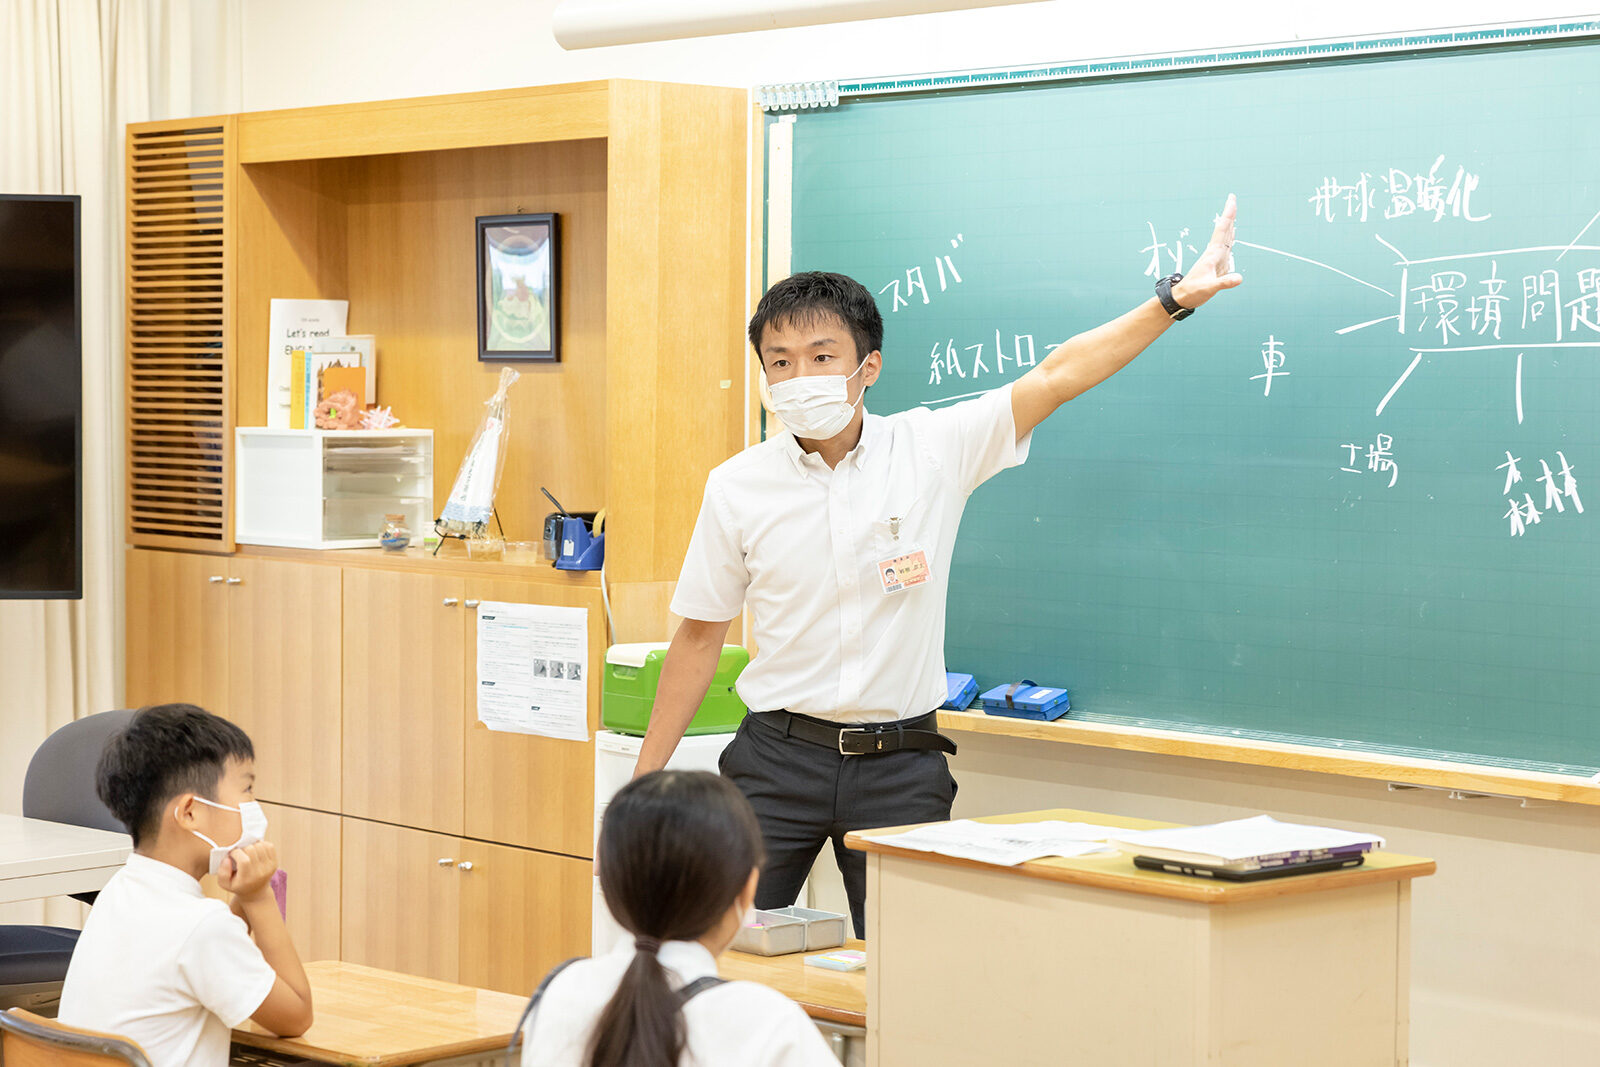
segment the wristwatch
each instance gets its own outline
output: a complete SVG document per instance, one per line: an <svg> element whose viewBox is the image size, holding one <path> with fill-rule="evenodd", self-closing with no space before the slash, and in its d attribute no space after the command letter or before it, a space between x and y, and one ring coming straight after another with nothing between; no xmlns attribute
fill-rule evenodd
<svg viewBox="0 0 1600 1067"><path fill-rule="evenodd" d="M1155 292L1164 309L1173 321L1181 321L1194 313L1194 308L1185 308L1178 304L1171 294L1172 286L1182 280L1183 274L1174 273L1158 280L1155 285Z"/></svg>

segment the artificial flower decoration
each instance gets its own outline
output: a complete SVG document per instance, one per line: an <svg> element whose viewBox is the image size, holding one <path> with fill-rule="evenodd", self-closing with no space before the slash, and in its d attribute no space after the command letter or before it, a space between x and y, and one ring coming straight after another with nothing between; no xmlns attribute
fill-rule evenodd
<svg viewBox="0 0 1600 1067"><path fill-rule="evenodd" d="M384 430L398 425L399 421L392 413L392 407L377 407L367 410L362 414L360 425L363 430Z"/></svg>
<svg viewBox="0 0 1600 1067"><path fill-rule="evenodd" d="M347 430L355 428L360 414L357 399L353 393L348 390L338 390L318 402L315 415L316 428L330 430Z"/></svg>

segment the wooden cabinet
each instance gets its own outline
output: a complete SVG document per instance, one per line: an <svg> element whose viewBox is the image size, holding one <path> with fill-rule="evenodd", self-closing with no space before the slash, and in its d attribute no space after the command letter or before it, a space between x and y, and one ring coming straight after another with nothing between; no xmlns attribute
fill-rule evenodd
<svg viewBox="0 0 1600 1067"><path fill-rule="evenodd" d="M345 568L343 579L343 781L345 814L454 834L463 832L462 704L466 673L465 646L468 610L462 607L464 581L454 576L402 571Z"/></svg>
<svg viewBox="0 0 1600 1067"><path fill-rule="evenodd" d="M235 557L229 564L227 611L229 690L226 714L250 734L257 753L257 797L329 812L340 810L341 690L340 678L341 598L339 569L317 564Z"/></svg>
<svg viewBox="0 0 1600 1067"><path fill-rule="evenodd" d="M342 923L341 942L343 961L456 982L459 974L458 926L461 872L457 870L461 841L454 837L346 817L343 821Z"/></svg>
<svg viewBox="0 0 1600 1067"><path fill-rule="evenodd" d="M286 873L286 922L294 944L303 961L341 958L341 818L336 815L263 802L262 808L268 819L268 838L277 848L280 869Z"/></svg>
<svg viewBox="0 0 1600 1067"><path fill-rule="evenodd" d="M167 702L191 702L238 723L251 738L257 757L256 794L260 799L337 812L340 802L340 611L339 570L315 563L218 557L134 549L127 553L127 702L134 707Z"/></svg>
<svg viewBox="0 0 1600 1067"><path fill-rule="evenodd" d="M476 716L476 613L469 614L466 651L465 724L465 836L581 857L592 857L594 745L487 729ZM588 609L588 691L591 734L598 726L605 644L605 615L598 589L590 587L530 586L524 582L480 580L467 583L467 602L475 607L481 601L529 602Z"/></svg>
<svg viewBox="0 0 1600 1067"><path fill-rule="evenodd" d="M125 701L132 707L171 702L188 702L226 716L228 700L228 557L134 549L127 552L125 595L126 645Z"/></svg>
<svg viewBox="0 0 1600 1067"><path fill-rule="evenodd" d="M589 952L592 875L589 861L347 818L343 830L342 957L346 961L514 993L528 993L555 963Z"/></svg>
<svg viewBox="0 0 1600 1067"><path fill-rule="evenodd" d="M674 580L693 527L704 476L746 442L743 327L748 297L749 147L760 122L742 89L626 79L136 124L127 128L127 534L131 544L188 551L232 550L234 428L266 424L271 297L348 299L354 328L378 336L383 366L377 400L436 435L435 500L444 501L499 368L457 358L476 344L472 246L458 237L475 219L534 201L562 215L561 364L538 368L514 395L515 425L502 444L507 465L496 500L499 518L520 537L536 536L548 507L544 485L570 507L608 507L614 526L608 567L625 600L635 587ZM682 358L683 336L695 336L695 358Z"/></svg>
<svg viewBox="0 0 1600 1067"><path fill-rule="evenodd" d="M381 339L380 401L435 434L434 499L445 499L498 369L442 356L473 351L472 254L457 238L476 217L504 212L531 196L563 216L562 364L541 368L513 396L516 426L507 437L497 516L516 537L536 536L549 507L542 486L572 507L609 508L609 568L623 641L666 637L666 602L693 527L703 477L746 440L742 329L747 290L749 100L741 89L614 81L130 126L128 188L130 257L174 247L205 259L208 269L185 282L134 269L128 276L128 455L127 688L129 702L193 701L240 722L258 747L258 796L270 802L291 885L291 926L308 957L336 942L344 959L523 991L547 965L587 949L594 745L490 731L476 722L475 599L587 608L590 730L597 728L607 624L597 577L499 561L435 559L423 553L296 552L251 546L232 556L233 532L233 428L266 423L271 296L348 299L354 327ZM185 302L180 331L147 307L155 291ZM207 181L150 199L169 169ZM686 364L679 349L687 323L709 338ZM305 868L318 872L307 912L301 912Z"/></svg>
<svg viewBox="0 0 1600 1067"><path fill-rule="evenodd" d="M460 861L472 865L460 872L459 979L463 984L528 995L542 977L558 962L590 953L592 892L592 864L586 860L467 840L461 847Z"/></svg>
<svg viewBox="0 0 1600 1067"><path fill-rule="evenodd" d="M550 574L542 568L473 569L472 565L361 554L271 552L221 557L137 549L128 552L129 695L140 703L186 699L236 720L251 736L257 752L257 786L288 883L288 924L303 959L333 959L525 994L555 962L588 952L592 896L593 744L487 730L476 717L476 607L485 600L582 608L588 612L587 685L591 732L598 724L606 632L604 605L594 576Z"/></svg>

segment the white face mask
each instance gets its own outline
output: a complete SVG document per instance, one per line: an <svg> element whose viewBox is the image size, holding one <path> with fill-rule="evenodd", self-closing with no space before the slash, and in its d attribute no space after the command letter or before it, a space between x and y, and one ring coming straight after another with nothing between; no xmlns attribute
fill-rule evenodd
<svg viewBox="0 0 1600 1067"><path fill-rule="evenodd" d="M207 836L196 831L190 831L211 846L208 870L213 877L218 874L223 860L235 849L246 848L264 839L267 828L267 818L256 801L243 802L236 808L223 805L195 796L196 801L221 810L239 812L241 819L241 832L238 841L226 846L220 846Z"/></svg>
<svg viewBox="0 0 1600 1067"><path fill-rule="evenodd" d="M854 403L848 400L848 384L865 366L864 359L860 366L848 376L815 374L801 375L769 385L762 373L763 403L798 437L818 441L830 439L845 429L853 417L855 406L861 402L860 396Z"/></svg>

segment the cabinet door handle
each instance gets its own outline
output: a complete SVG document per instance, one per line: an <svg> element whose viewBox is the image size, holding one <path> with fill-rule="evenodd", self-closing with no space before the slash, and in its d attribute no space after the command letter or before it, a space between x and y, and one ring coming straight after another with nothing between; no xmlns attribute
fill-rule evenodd
<svg viewBox="0 0 1600 1067"><path fill-rule="evenodd" d="M242 578L236 577L228 577L226 580L226 584L231 586L242 584Z"/></svg>
<svg viewBox="0 0 1600 1067"><path fill-rule="evenodd" d="M468 608L477 608L481 602L476 599L468 599L464 601L464 606Z"/></svg>
<svg viewBox="0 0 1600 1067"><path fill-rule="evenodd" d="M458 603L458 598L451 597L447 597L442 600L443 606L450 607L456 606Z"/></svg>
<svg viewBox="0 0 1600 1067"><path fill-rule="evenodd" d="M225 580L224 576L220 575L213 575L208 578L209 582L213 584L222 584Z"/></svg>
<svg viewBox="0 0 1600 1067"><path fill-rule="evenodd" d="M456 865L458 870L465 872L470 872L474 867L473 863L469 861L462 861Z"/></svg>
<svg viewBox="0 0 1600 1067"><path fill-rule="evenodd" d="M452 857L442 857L437 860L438 866L442 868L448 867L452 865L454 861Z"/></svg>

